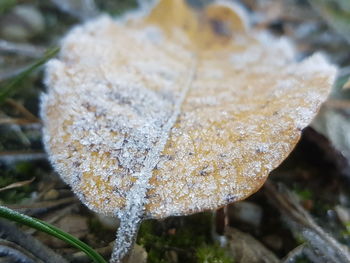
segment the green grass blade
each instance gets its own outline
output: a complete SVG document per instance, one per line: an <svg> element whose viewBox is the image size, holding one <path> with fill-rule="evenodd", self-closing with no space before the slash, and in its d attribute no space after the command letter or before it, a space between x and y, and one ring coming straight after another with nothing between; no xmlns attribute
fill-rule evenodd
<svg viewBox="0 0 350 263"><path fill-rule="evenodd" d="M69 244L78 249L86 253L93 262L100 263L107 263L100 254L99 254L92 248L83 242L71 235L45 222L19 213L6 207L0 206L0 217L2 217L22 224L38 230L44 232L64 241Z"/></svg>
<svg viewBox="0 0 350 263"><path fill-rule="evenodd" d="M5 86L0 89L0 103L1 103L8 97L12 95L17 91L20 86L19 84L28 76L35 70L45 63L59 52L59 48L55 46L55 48L50 49L46 52L44 56L36 61L26 69L13 79L6 84L5 85Z"/></svg>

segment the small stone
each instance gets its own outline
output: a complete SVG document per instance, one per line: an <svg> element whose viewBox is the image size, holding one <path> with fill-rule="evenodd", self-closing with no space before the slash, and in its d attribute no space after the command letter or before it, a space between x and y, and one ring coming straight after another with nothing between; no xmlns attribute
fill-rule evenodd
<svg viewBox="0 0 350 263"><path fill-rule="evenodd" d="M255 227L257 227L261 224L262 216L263 212L261 207L251 202L246 201L243 201L236 203L228 207L228 212L229 218L240 221L241 222L249 224Z"/></svg>
<svg viewBox="0 0 350 263"><path fill-rule="evenodd" d="M233 258L234 262L247 263L280 263L280 261L274 253L268 249L256 239L250 235L233 228L226 228L225 234L228 240L227 249L228 254Z"/></svg>
<svg viewBox="0 0 350 263"><path fill-rule="evenodd" d="M59 197L59 193L56 189L52 189L48 191L48 192L44 194L43 199L44 200L46 201L51 200L55 200Z"/></svg>
<svg viewBox="0 0 350 263"><path fill-rule="evenodd" d="M132 250L129 258L128 263L146 263L147 261L147 253L145 249L142 246L135 244Z"/></svg>

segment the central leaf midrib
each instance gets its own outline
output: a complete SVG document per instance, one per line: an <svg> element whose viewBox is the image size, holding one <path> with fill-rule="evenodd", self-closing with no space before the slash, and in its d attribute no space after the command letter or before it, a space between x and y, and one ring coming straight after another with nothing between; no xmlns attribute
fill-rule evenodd
<svg viewBox="0 0 350 263"><path fill-rule="evenodd" d="M150 187L149 182L152 177L153 171L159 161L160 156L165 147L170 135L171 131L177 120L181 112L181 108L193 81L197 70L197 57L194 57L189 72L184 81L175 84L178 85L182 85L180 96L174 105L174 109L172 114L163 127L161 134L157 143L148 153L145 159L143 167L140 172L129 175L137 179L136 181L128 192L126 199L126 204L124 208L117 212L117 215L120 220L120 225L118 230L115 244L115 248L113 251L112 260L121 259L129 250L132 245L140 224L145 214L146 195Z"/></svg>

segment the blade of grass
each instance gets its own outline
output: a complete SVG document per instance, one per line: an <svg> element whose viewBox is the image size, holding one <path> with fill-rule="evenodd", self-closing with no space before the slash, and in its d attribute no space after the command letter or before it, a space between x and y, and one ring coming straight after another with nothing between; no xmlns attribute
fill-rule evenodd
<svg viewBox="0 0 350 263"><path fill-rule="evenodd" d="M0 93L0 103L4 102L5 99L12 95L17 91L20 86L19 84L28 76L35 70L45 63L59 52L59 47L54 47L56 48L49 49L42 58L39 59L32 64L26 69L11 80L1 88Z"/></svg>
<svg viewBox="0 0 350 263"><path fill-rule="evenodd" d="M69 244L76 248L77 248L87 254L88 257L96 263L107 263L99 253L98 253L92 248L83 242L71 235L43 221L21 214L17 212L6 207L0 206L0 217L2 217L22 224L33 228L46 233L64 241Z"/></svg>

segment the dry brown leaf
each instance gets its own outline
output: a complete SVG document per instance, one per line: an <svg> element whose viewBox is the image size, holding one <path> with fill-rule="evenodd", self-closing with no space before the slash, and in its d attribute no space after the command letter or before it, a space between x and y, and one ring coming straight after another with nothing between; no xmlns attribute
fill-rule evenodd
<svg viewBox="0 0 350 263"><path fill-rule="evenodd" d="M183 0L162 0L148 15L138 14L117 21L105 16L73 29L63 40L60 58L50 62L47 71L48 93L42 97L42 116L44 120L44 140L52 162L58 172L85 204L95 211L121 217L121 227L118 234L117 247L130 242L142 218L161 218L171 215L189 214L207 209L213 209L245 198L260 188L270 171L279 165L291 151L298 140L302 129L311 121L328 94L335 75L335 68L329 65L321 55L317 54L297 64L293 48L286 39L275 39L266 32L259 32L249 27L241 9L228 2L217 2L198 12L189 8ZM125 254L125 248L115 254Z"/></svg>

